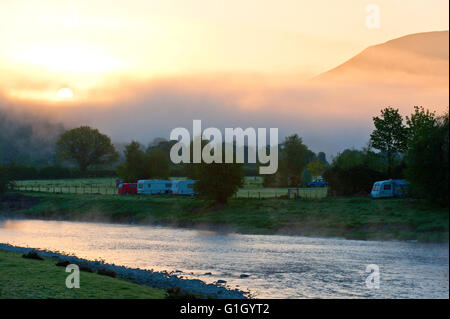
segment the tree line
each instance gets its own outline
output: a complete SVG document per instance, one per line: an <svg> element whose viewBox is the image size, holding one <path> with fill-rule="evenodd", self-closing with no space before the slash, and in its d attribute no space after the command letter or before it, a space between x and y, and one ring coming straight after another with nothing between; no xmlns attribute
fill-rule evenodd
<svg viewBox="0 0 450 319"><path fill-rule="evenodd" d="M382 110L380 115L373 118L375 128L366 147L360 150L348 149L340 153L329 164L323 152L316 154L308 148L297 134L287 136L279 146L279 168L276 174L263 176L263 187L301 187L320 175L328 181L330 195L343 195L368 194L374 181L392 178L405 178L411 182L411 191L414 196L427 198L448 206L448 113L440 116L421 107L416 106L412 114L403 119L398 110L391 107ZM124 160L113 170L119 177L132 183L140 179L167 179L170 175L187 176L198 181L195 186L199 194L222 203L227 201L243 183L243 177L247 172L254 176L258 165L228 164L172 164L169 159L170 149L176 141L169 141L158 139L146 148L135 140L125 146ZM75 163L80 176L85 176L91 168L109 166L119 160L119 154L108 136L91 127L82 126L62 133L56 143L56 152L60 160ZM14 169L10 167L1 169L1 182L4 188ZM60 173L64 168L53 167L53 174L60 168Z"/></svg>
<svg viewBox="0 0 450 319"><path fill-rule="evenodd" d="M361 150L348 149L337 155L330 166L324 173L329 186L329 191L334 195L352 195L360 193L365 194L369 193L374 181L388 179L407 179L411 184L410 194L415 197L426 198L433 202L448 206L449 200L448 194L449 172L448 152L449 142L449 114L439 115L416 105L412 114L404 119L399 113L398 109L389 107L382 110L380 116L374 117L373 121L375 128L371 135L368 145Z"/></svg>

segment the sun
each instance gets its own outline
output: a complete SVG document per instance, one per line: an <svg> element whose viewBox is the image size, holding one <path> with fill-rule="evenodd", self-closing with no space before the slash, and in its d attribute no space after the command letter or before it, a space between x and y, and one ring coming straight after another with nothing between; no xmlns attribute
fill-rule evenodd
<svg viewBox="0 0 450 319"><path fill-rule="evenodd" d="M64 88L60 88L57 92L56 96L60 99L69 99L73 98L73 93L71 89L66 87Z"/></svg>

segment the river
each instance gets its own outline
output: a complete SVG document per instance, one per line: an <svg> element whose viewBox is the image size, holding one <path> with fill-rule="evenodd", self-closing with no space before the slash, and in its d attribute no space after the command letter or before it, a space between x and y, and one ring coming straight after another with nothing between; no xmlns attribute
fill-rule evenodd
<svg viewBox="0 0 450 319"><path fill-rule="evenodd" d="M185 278L195 278L210 283L224 279L228 286L248 291L256 298L449 298L449 244L424 244L411 242L375 241L361 241L338 239L291 236L246 235L153 226L142 226L96 223L28 220L2 220L0 224L0 242L20 246L38 248L74 254L79 257L93 260L101 259L109 263L146 269L176 271ZM379 289L375 285L367 286L366 280L369 275L376 278L376 273L365 272L368 265L379 269Z"/></svg>

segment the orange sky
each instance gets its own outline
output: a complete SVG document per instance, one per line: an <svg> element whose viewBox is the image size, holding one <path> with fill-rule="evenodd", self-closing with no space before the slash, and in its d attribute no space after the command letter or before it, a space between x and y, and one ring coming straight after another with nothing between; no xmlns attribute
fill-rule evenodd
<svg viewBox="0 0 450 319"><path fill-rule="evenodd" d="M440 114L448 109L448 32L445 45L442 35L421 35L429 40L413 44L397 41L394 46L381 46L371 49L337 70L338 83L324 83L321 76L318 85L310 79L339 65L369 47L410 34L449 29L448 0L226 0L157 0L0 0L0 107L9 111L27 110L68 126L90 125L111 136L114 141L125 142L135 139L145 144L156 137L168 138L171 128L190 127L193 119L201 119L205 126L226 127L278 127L280 139L289 134L298 133L313 151L325 151L330 155L349 147L362 147L367 143L372 126L372 117L378 115L381 108L388 106L398 107L403 115L411 114L414 105L421 105ZM376 4L380 11L380 28L368 28L366 24L369 13L365 11L368 4ZM357 74L351 71L357 65Z"/></svg>
<svg viewBox="0 0 450 319"><path fill-rule="evenodd" d="M136 83L159 78L226 75L252 80L254 76L267 78L283 84L308 78L336 66L369 46L411 33L448 29L448 0L380 0L373 2L380 7L380 29L366 28L366 7L369 2L361 0L324 1L276 0L247 0L243 1L189 0L142 1L136 0L78 0L1 0L0 5L0 90L8 97L44 101L59 101L71 96L70 100L108 99L112 93L100 93L104 88L117 86L119 82ZM62 87L74 91L72 96L57 94Z"/></svg>

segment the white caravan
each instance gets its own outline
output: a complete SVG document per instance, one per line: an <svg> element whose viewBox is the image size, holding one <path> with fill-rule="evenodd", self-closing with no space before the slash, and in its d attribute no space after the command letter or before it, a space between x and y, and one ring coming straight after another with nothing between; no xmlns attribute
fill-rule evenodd
<svg viewBox="0 0 450 319"><path fill-rule="evenodd" d="M371 194L371 198L382 198L399 197L403 197L407 196L410 183L404 180L394 180L390 180L380 181L375 182L372 189Z"/></svg>
<svg viewBox="0 0 450 319"><path fill-rule="evenodd" d="M167 194L171 193L172 189L172 182L168 180L138 180L138 188L137 193L140 194Z"/></svg>
<svg viewBox="0 0 450 319"><path fill-rule="evenodd" d="M177 181L172 181L172 194L177 195L188 195L193 196L194 194L194 188L195 181L193 180L175 180Z"/></svg>

